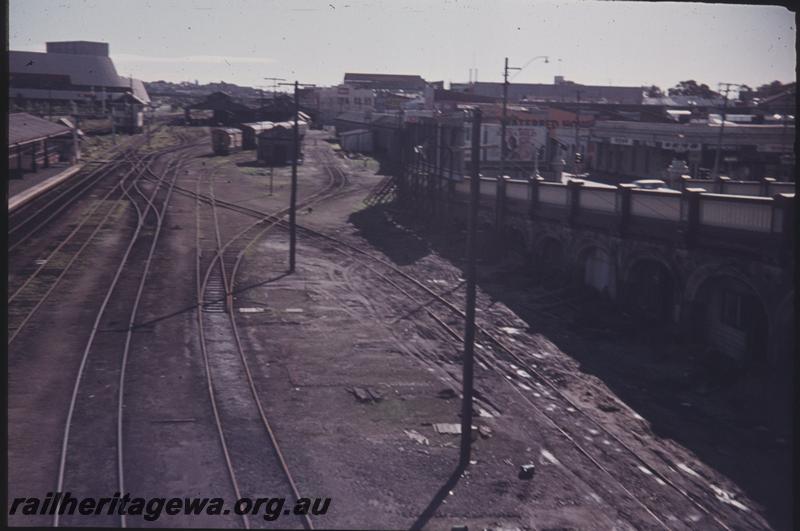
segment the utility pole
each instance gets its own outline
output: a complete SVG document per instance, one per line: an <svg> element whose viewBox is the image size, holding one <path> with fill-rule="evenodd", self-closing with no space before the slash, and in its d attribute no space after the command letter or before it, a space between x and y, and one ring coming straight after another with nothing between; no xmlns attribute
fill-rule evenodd
<svg viewBox="0 0 800 531"><path fill-rule="evenodd" d="M109 114L111 118L112 139L114 145L118 144L117 143L116 134L116 114L114 106L112 102L109 106Z"/></svg>
<svg viewBox="0 0 800 531"><path fill-rule="evenodd" d="M273 100L277 93L277 88L278 84L285 85L285 83L277 83L281 81L285 81L287 80L283 78L271 77L266 77L262 79L269 81L273 81L272 88L273 86Z"/></svg>
<svg viewBox="0 0 800 531"><path fill-rule="evenodd" d="M290 228L290 242L289 273L295 272L296 256L296 211L297 189L297 166L300 150L299 125L299 88L301 85L297 80L293 83L279 83L282 85L294 86L294 122L293 133L294 153L292 162L289 220ZM310 84L302 84L302 86L315 86Z"/></svg>
<svg viewBox="0 0 800 531"><path fill-rule="evenodd" d="M720 88L725 87L723 106L717 147L712 175L712 178L717 178L719 175L719 166L721 154L723 136L729 92L732 86L741 87L741 84L729 83L719 83L718 87Z"/></svg>
<svg viewBox="0 0 800 531"><path fill-rule="evenodd" d="M476 247L479 199L480 195L480 150L481 112L480 108L474 108L472 115L471 167L470 198L467 239L466 303L463 366L462 387L462 412L461 417L460 466L467 467L470 462L473 409L473 381L475 325L476 287Z"/></svg>
<svg viewBox="0 0 800 531"><path fill-rule="evenodd" d="M299 92L298 81L294 82L294 99L295 109L293 135L294 137L294 153L292 163L291 188L290 211L290 258L289 273L295 272L296 250L296 207L297 185L297 162L300 150L299 145Z"/></svg>
<svg viewBox="0 0 800 531"><path fill-rule="evenodd" d="M507 109L509 80L508 77L509 70L515 70L519 72L525 68L536 59L543 58L545 63L549 62L548 56L536 56L530 60L522 67L510 67L508 64L508 58L505 57L503 91L502 116L501 121L501 138L500 177L504 176L505 168L505 162L507 153L506 134Z"/></svg>
<svg viewBox="0 0 800 531"><path fill-rule="evenodd" d="M508 74L509 70L521 70L521 68L509 67L508 62L508 57L505 58L504 73L503 94L503 98L500 141L501 145L500 167L499 177L502 178L505 172L505 162L507 154L506 131L507 112L508 90L509 85Z"/></svg>
<svg viewBox="0 0 800 531"><path fill-rule="evenodd" d="M576 178L579 172L579 154L581 151L579 142L580 140L579 136L580 120L580 90L577 90L576 101L577 104L576 109L575 132L575 151L573 154L573 172Z"/></svg>
<svg viewBox="0 0 800 531"><path fill-rule="evenodd" d="M130 130L131 135L135 134L136 130L137 121L136 116L136 107L134 103L135 101L133 97L134 96L133 89L133 78L131 73L129 80L130 82L130 89L131 101L130 105L131 115L131 132Z"/></svg>

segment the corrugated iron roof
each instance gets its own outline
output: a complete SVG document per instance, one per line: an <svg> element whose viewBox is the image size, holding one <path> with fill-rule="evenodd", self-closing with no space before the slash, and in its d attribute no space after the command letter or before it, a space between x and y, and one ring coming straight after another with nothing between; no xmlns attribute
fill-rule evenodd
<svg viewBox="0 0 800 531"><path fill-rule="evenodd" d="M9 71L12 78L15 73L24 74L55 75L69 75L72 85L103 87L123 87L127 85L120 78L111 59L105 56L19 51L9 51Z"/></svg>
<svg viewBox="0 0 800 531"><path fill-rule="evenodd" d="M56 136L63 134L70 133L71 129L63 125L51 122L47 120L25 113L11 113L9 116L9 146L26 143L40 139Z"/></svg>
<svg viewBox="0 0 800 531"><path fill-rule="evenodd" d="M131 87L132 85L133 91L133 95L135 96L144 103L150 103L150 99L143 82L139 79L122 76L119 76L120 82L124 84L124 86Z"/></svg>
<svg viewBox="0 0 800 531"><path fill-rule="evenodd" d="M526 83L511 83L508 88L508 96L511 101L526 99L533 101L543 100L550 101L572 101L578 99L578 91L580 91L580 100L584 102L597 101L640 104L643 98L641 87L608 86L594 85L583 85L574 83L552 84ZM500 98L503 93L503 82L477 82L472 84L458 83L451 83L450 90L467 91L472 94Z"/></svg>
<svg viewBox="0 0 800 531"><path fill-rule="evenodd" d="M270 121L263 121L259 122L243 123L242 122L241 127L251 129L254 131L261 131L272 128L274 125L274 123Z"/></svg>
<svg viewBox="0 0 800 531"><path fill-rule="evenodd" d="M132 88L134 95L147 104L151 101L142 80L118 75L113 62L108 56L98 55L85 55L70 53L49 53L18 51L9 51L9 75L20 74L55 75L68 76L72 85L79 86L94 87L99 92L101 87L118 88Z"/></svg>
<svg viewBox="0 0 800 531"><path fill-rule="evenodd" d="M374 88L423 90L426 84L425 80L420 75L377 74L369 73L345 73L344 79L344 83L367 84Z"/></svg>

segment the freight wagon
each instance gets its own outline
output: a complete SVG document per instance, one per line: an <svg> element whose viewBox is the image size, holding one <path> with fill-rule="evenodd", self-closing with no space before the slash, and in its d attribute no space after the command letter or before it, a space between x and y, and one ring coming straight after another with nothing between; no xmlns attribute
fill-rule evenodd
<svg viewBox="0 0 800 531"><path fill-rule="evenodd" d="M278 165L291 164L294 151L294 122L291 121L273 123L271 127L266 129L258 134L258 138L257 159L262 163L273 165ZM299 150L298 163L302 164L303 157L302 150L302 145L307 126L307 122L301 121L298 124L298 130L300 143Z"/></svg>
<svg viewBox="0 0 800 531"><path fill-rule="evenodd" d="M273 127L273 122L267 121L260 122L248 123L241 124L242 134L242 148L248 150L257 148L258 136L260 133Z"/></svg>
<svg viewBox="0 0 800 531"><path fill-rule="evenodd" d="M212 146L214 153L220 155L227 155L231 153L242 149L242 131L236 128L215 128L211 130Z"/></svg>

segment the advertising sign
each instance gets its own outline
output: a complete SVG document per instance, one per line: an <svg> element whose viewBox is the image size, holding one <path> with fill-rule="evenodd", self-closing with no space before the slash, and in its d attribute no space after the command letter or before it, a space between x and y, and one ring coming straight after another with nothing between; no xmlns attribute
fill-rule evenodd
<svg viewBox="0 0 800 531"><path fill-rule="evenodd" d="M534 160L537 146L544 144L547 133L545 127L539 126L517 125L508 125L506 129L507 155L507 160L528 161ZM488 160L500 160L500 128L499 124L487 124L487 143L490 149L486 156Z"/></svg>

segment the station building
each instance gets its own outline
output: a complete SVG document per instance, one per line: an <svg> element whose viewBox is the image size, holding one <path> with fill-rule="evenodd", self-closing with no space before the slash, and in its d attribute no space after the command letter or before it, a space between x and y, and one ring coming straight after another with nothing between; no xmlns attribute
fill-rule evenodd
<svg viewBox="0 0 800 531"><path fill-rule="evenodd" d="M9 118L8 170L10 175L19 177L26 172L35 172L42 168L47 168L59 162L73 162L79 157L76 142L73 135L78 133L70 123L56 123L25 113L10 113Z"/></svg>

